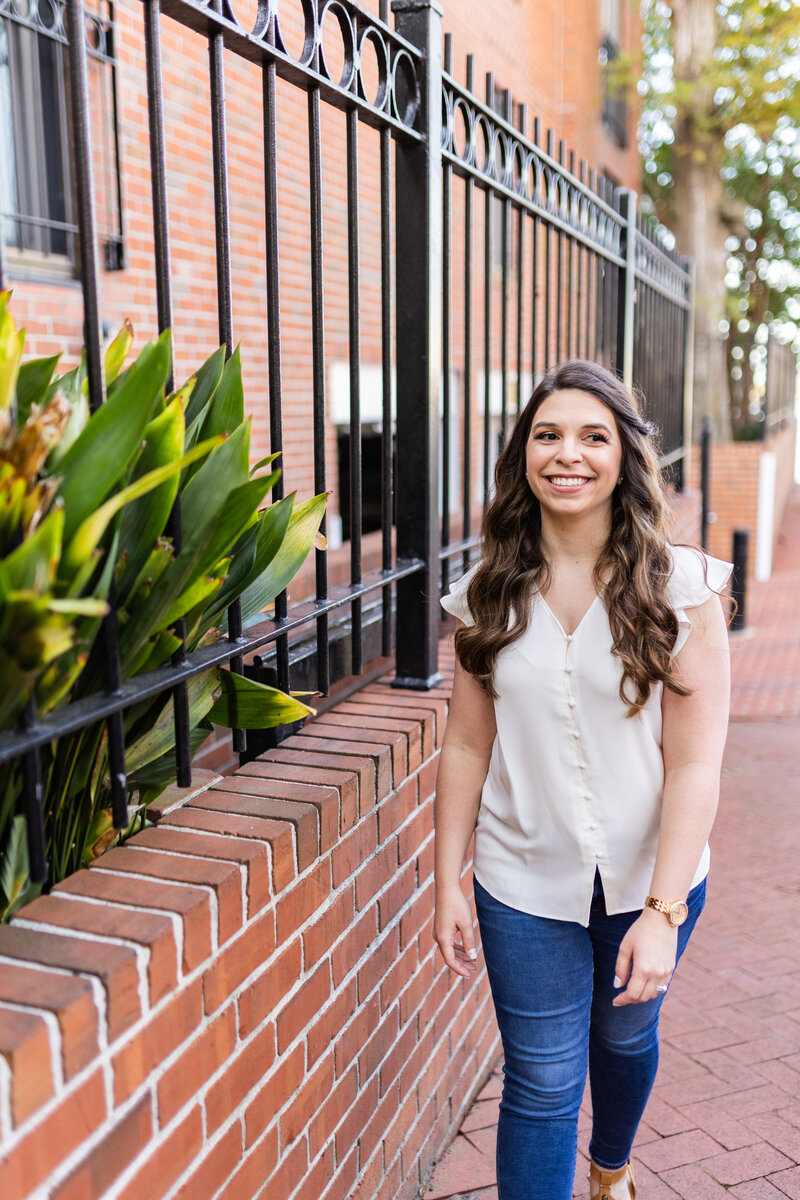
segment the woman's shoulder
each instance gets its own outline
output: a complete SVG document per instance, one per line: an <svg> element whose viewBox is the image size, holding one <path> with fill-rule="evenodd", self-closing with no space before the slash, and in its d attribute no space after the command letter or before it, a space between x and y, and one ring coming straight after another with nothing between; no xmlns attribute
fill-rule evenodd
<svg viewBox="0 0 800 1200"><path fill-rule="evenodd" d="M698 606L723 589L731 574L732 564L711 556L699 548L686 545L671 545L669 549L672 561L672 570L667 586L668 599L673 608L685 608Z"/></svg>
<svg viewBox="0 0 800 1200"><path fill-rule="evenodd" d="M474 625L474 619L470 611L467 599L467 591L472 580L478 569L479 564L476 564L457 580L451 584L448 594L442 597L440 602L445 611L454 616L469 626Z"/></svg>
<svg viewBox="0 0 800 1200"><path fill-rule="evenodd" d="M691 631L691 621L686 611L704 603L714 595L720 593L729 579L733 564L714 558L699 548L682 545L669 546L672 559L672 571L666 590L668 600L675 613L678 623L678 634L672 651L673 657L681 650Z"/></svg>

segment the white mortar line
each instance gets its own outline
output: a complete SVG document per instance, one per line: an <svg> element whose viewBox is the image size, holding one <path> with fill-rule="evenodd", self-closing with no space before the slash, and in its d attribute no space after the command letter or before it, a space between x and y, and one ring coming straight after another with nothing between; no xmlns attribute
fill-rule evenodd
<svg viewBox="0 0 800 1200"><path fill-rule="evenodd" d="M206 892L209 896L211 923L211 952L215 952L219 947L218 931L219 927L219 917L217 896L213 886L199 883L189 883L128 871L120 871L101 866L93 866L91 870L120 879L135 879L152 886L156 883L169 887L182 888L190 887ZM135 907L140 910L142 906L137 903Z"/></svg>
<svg viewBox="0 0 800 1200"><path fill-rule="evenodd" d="M44 922L30 920L23 917L15 917L12 925L40 932L46 932L79 940L90 941L114 946L123 945L133 950L136 956L137 986L141 1010L144 1016L150 1009L147 970L151 952L145 946L127 939L64 927ZM29 960L15 960L25 962Z"/></svg>
<svg viewBox="0 0 800 1200"><path fill-rule="evenodd" d="M27 1005L8 1000L2 1000L3 1008L29 1015L33 1014L41 1017L47 1026L51 1055L51 1066L54 1088L56 1095L64 1088L63 1064L61 1058L61 1051L62 1041L60 1028L56 1015L48 1010L39 1008L33 1004Z"/></svg>
<svg viewBox="0 0 800 1200"><path fill-rule="evenodd" d="M267 856L267 868L271 894L275 896L273 865L273 846L266 838L250 837L237 834L230 834L171 823L167 813L157 824L157 828L164 827L192 835L226 839L238 838L244 841L256 842L265 847ZM293 863L297 874L297 855L295 845L295 830L293 824L291 827ZM132 843L128 848L133 848Z"/></svg>
<svg viewBox="0 0 800 1200"><path fill-rule="evenodd" d="M248 871L246 865L233 859L205 856L201 854L190 854L183 851L175 851L146 846L138 846L131 844L125 847L139 853L145 851L154 854L175 857L176 854L187 860L213 864L226 864L239 870L240 875L243 919L247 921L248 917L247 889Z"/></svg>
<svg viewBox="0 0 800 1200"><path fill-rule="evenodd" d="M150 914L169 919L172 923L177 953L177 967L178 977L181 978L183 973L183 922L179 913L172 910L159 908L142 904L126 904L122 902L85 895L63 891L58 893L59 898L67 899L74 902L90 903L102 907L109 906L127 913L145 912ZM149 881L153 883L153 877L148 877Z"/></svg>

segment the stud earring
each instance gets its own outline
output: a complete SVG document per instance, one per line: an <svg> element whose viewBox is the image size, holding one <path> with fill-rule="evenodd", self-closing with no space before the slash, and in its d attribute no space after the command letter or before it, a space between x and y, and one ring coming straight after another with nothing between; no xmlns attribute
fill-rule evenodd
<svg viewBox="0 0 800 1200"><path fill-rule="evenodd" d="M618 480L618 485L622 483L623 481L623 477L621 474Z"/></svg>

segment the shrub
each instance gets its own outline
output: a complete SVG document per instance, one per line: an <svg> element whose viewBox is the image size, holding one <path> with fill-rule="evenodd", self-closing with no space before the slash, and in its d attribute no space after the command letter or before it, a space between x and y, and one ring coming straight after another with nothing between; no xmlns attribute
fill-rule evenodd
<svg viewBox="0 0 800 1200"><path fill-rule="evenodd" d="M245 419L239 350L226 361L224 347L216 351L187 383L167 396L172 351L168 332L146 345L130 365L124 366L133 338L125 326L105 352L106 404L90 416L84 365L57 377L57 357L23 362L24 333L17 333L4 292L0 302L0 729L13 728L32 698L40 715L104 690L103 620L112 605L117 618L123 680L166 665L180 645L175 626L183 620L187 652L205 646L226 629L226 609L238 598L244 623L258 618L295 575L316 538L326 501L324 494L297 504L294 493L272 504L264 503L279 474L271 457L250 467L250 421ZM113 829L106 727L100 722L41 748L43 806L51 883L61 879L145 822L147 808L176 777L172 695L133 703L124 713L130 825L125 832ZM257 729L295 721L313 712L301 700L216 667L187 681L192 749L194 753L215 723ZM0 763L0 915L4 919L41 890L30 881L24 818L22 763ZM183 535L180 547L167 530L175 504L180 506Z"/></svg>

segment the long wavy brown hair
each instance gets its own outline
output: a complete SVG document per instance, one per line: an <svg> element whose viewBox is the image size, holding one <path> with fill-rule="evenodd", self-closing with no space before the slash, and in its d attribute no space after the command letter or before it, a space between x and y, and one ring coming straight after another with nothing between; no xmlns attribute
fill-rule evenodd
<svg viewBox="0 0 800 1200"><path fill-rule="evenodd" d="M656 682L683 696L690 691L675 674L671 656L678 632L678 621L665 595L672 567L667 530L667 504L654 444L654 428L641 415L635 398L615 375L597 364L582 360L569 360L550 369L537 384L494 468L495 491L483 520L483 555L467 590L467 603L476 624L459 628L454 642L460 663L494 697L494 674L498 651L520 638L529 623L531 593L548 588L550 575L541 540L541 510L526 478L526 449L533 420L541 403L556 392L577 388L599 399L614 415L621 442L621 483L613 491L611 532L594 566L594 583L608 613L614 652L621 661L623 670L619 693L631 717L643 709Z"/></svg>

